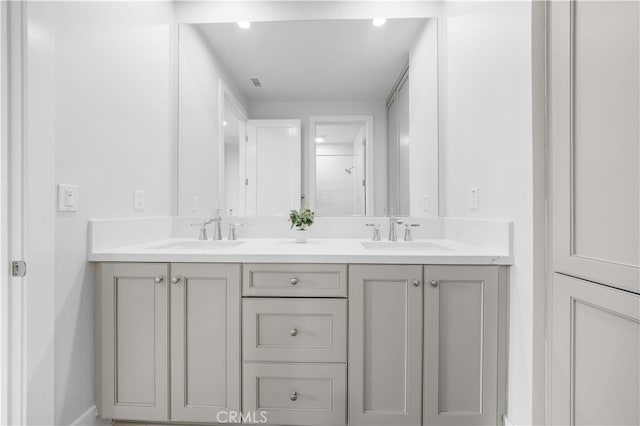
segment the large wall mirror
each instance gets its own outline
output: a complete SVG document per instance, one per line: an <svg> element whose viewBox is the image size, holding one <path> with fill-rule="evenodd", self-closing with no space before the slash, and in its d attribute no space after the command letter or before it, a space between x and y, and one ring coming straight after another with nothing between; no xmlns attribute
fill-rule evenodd
<svg viewBox="0 0 640 426"><path fill-rule="evenodd" d="M178 213L182 216L209 216L218 208L226 215L287 215L290 208L310 207L320 216L370 216L387 214L421 216L438 216L438 173L437 24L435 18L395 18L375 26L371 19L355 19L253 22L242 26L234 22L179 25L179 118Z"/></svg>

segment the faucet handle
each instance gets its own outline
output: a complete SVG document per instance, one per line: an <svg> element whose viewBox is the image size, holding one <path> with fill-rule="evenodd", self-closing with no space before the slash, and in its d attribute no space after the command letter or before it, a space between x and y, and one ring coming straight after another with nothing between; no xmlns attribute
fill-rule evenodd
<svg viewBox="0 0 640 426"><path fill-rule="evenodd" d="M414 223L410 224L408 222L405 226L404 241L413 241L411 229L413 227L419 227L420 225L421 224Z"/></svg>
<svg viewBox="0 0 640 426"><path fill-rule="evenodd" d="M200 227L199 236L199 240L207 240L208 238L206 226L209 222L207 221L199 223L191 224L191 226L198 226Z"/></svg>
<svg viewBox="0 0 640 426"><path fill-rule="evenodd" d="M370 227L374 227L372 239L374 241L379 241L381 240L380 233L380 224L369 223L364 226Z"/></svg>
<svg viewBox="0 0 640 426"><path fill-rule="evenodd" d="M229 226L228 236L228 240L237 240L237 227L242 226L245 224L237 223L230 223Z"/></svg>

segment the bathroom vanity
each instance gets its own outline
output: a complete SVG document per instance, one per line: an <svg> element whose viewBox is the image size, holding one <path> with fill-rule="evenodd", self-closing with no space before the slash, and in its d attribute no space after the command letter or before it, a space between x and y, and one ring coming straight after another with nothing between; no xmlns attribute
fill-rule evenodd
<svg viewBox="0 0 640 426"><path fill-rule="evenodd" d="M286 239L250 239L238 242L175 239L93 253L92 260L96 261L96 390L99 416L119 422L193 423L256 423L287 425L459 425L502 424L506 399L508 267L513 258L445 240L388 243L351 239L318 239L302 245Z"/></svg>

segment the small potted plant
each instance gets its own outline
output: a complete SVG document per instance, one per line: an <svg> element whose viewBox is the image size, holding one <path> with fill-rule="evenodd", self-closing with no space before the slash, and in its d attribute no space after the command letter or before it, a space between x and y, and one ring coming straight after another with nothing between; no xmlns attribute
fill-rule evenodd
<svg viewBox="0 0 640 426"><path fill-rule="evenodd" d="M291 230L295 227L298 232L296 234L296 243L306 243L306 236L304 232L309 227L313 224L314 220L314 212L309 209L301 209L299 210L291 210L289 216L289 220L291 223Z"/></svg>

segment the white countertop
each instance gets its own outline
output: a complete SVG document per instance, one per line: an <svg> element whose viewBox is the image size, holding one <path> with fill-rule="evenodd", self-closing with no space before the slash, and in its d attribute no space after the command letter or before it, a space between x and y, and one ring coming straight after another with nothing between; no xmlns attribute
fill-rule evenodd
<svg viewBox="0 0 640 426"><path fill-rule="evenodd" d="M237 263L364 263L387 264L463 264L486 265L513 265L513 257L506 253L501 253L443 239L415 240L411 242L400 241L396 242L383 241L377 242L361 239L311 238L305 243L296 243L292 238L248 238L235 241L201 242L194 238L172 238L101 250L94 250L89 253L89 261L111 262L214 262ZM198 247L209 245L219 244L223 247Z"/></svg>

